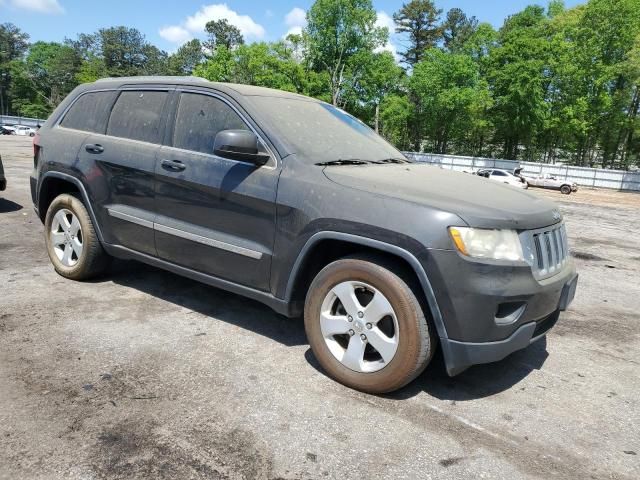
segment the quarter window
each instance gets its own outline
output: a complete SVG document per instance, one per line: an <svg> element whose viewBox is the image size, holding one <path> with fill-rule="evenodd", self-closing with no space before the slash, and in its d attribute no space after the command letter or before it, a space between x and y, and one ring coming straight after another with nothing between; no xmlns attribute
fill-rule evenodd
<svg viewBox="0 0 640 480"><path fill-rule="evenodd" d="M161 117L168 93L161 91L123 91L120 95L112 110L107 130L107 135L154 143L160 143L160 133Z"/></svg>
<svg viewBox="0 0 640 480"><path fill-rule="evenodd" d="M213 149L215 137L221 130L235 129L248 130L247 125L231 107L221 100L212 96L189 93L183 93L180 97L173 137L173 147L209 154L213 154Z"/></svg>
<svg viewBox="0 0 640 480"><path fill-rule="evenodd" d="M116 95L116 91L105 91L103 92L91 92L83 95L75 101L64 117L61 123L63 127L96 133L104 134L109 116L109 110Z"/></svg>

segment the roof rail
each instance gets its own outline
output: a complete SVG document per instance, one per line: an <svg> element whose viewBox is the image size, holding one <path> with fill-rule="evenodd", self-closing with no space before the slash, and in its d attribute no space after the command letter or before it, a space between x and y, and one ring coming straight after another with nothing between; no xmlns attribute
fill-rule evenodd
<svg viewBox="0 0 640 480"><path fill-rule="evenodd" d="M130 76L126 77L111 77L103 78L96 80L96 83L117 81L121 82L142 81L187 81L192 82L196 81L203 82L207 82L209 81L201 77L191 76Z"/></svg>

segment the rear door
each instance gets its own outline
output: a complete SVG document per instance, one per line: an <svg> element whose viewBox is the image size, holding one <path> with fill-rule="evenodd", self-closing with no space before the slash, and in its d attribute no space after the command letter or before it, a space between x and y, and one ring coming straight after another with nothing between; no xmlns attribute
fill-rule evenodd
<svg viewBox="0 0 640 480"><path fill-rule="evenodd" d="M213 145L216 134L220 131L230 129L249 129L259 133L244 113L228 99L212 91L185 90L176 92L174 126L165 140L166 145L160 149L156 172L156 198L157 214L155 228L156 248L160 257L176 264L257 289L268 290L271 259L275 229L275 198L279 171L274 155L267 165L258 167L250 163L222 158L213 154Z"/></svg>
<svg viewBox="0 0 640 480"><path fill-rule="evenodd" d="M153 230L154 212L154 175L157 155L164 133L166 122L166 108L169 97L169 88L145 88L125 88L117 92L104 134L91 134L84 141L79 153L79 160L92 166L93 171L89 173L98 219L107 243L119 245L150 255L156 255Z"/></svg>

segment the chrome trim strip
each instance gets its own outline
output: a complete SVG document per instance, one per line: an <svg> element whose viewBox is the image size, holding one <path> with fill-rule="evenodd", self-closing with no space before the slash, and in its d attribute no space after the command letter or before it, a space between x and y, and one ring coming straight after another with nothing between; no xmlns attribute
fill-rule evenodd
<svg viewBox="0 0 640 480"><path fill-rule="evenodd" d="M216 248L256 259L260 259L263 253L217 240L170 227L162 224L154 223L155 230L182 238Z"/></svg>
<svg viewBox="0 0 640 480"><path fill-rule="evenodd" d="M243 247L231 244L207 237L146 220L132 215L126 214L116 210L111 209L107 209L110 216L142 226L147 228L151 228L157 231L209 246L241 255L258 260L262 258L263 253Z"/></svg>
<svg viewBox="0 0 640 480"><path fill-rule="evenodd" d="M115 218L133 223L144 227L154 229L154 223L150 221L112 209L107 209L109 215Z"/></svg>

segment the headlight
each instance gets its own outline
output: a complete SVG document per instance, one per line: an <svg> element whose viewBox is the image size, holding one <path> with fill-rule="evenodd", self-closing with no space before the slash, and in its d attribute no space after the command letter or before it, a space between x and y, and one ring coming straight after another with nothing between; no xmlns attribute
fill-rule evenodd
<svg viewBox="0 0 640 480"><path fill-rule="evenodd" d="M462 254L469 257L499 260L508 260L513 261L524 260L521 243L517 232L513 230L497 230L481 229L465 227L449 227L449 232L458 251Z"/></svg>

